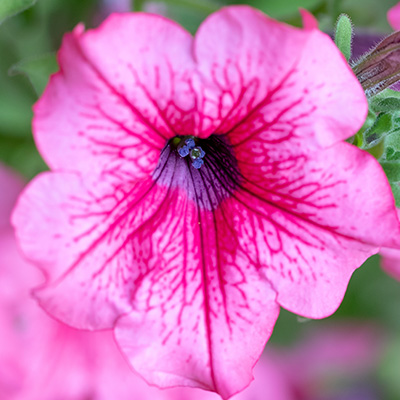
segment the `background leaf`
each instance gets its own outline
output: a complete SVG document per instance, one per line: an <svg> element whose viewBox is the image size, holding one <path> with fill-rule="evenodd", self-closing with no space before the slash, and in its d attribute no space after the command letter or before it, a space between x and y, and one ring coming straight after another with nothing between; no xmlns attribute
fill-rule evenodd
<svg viewBox="0 0 400 400"><path fill-rule="evenodd" d="M55 54L54 53L45 55L36 58L24 60L19 63L14 65L9 71L11 76L19 74L25 75L29 80L38 96L40 96L48 82L50 75L58 70L58 66Z"/></svg>
<svg viewBox="0 0 400 400"><path fill-rule="evenodd" d="M273 18L281 19L286 18L293 16L297 16L299 13L299 8L304 8L308 10L313 11L317 9L323 2L320 0L255 0L251 0L247 2L247 3L263 11ZM238 0L236 3L244 3Z"/></svg>
<svg viewBox="0 0 400 400"><path fill-rule="evenodd" d="M1 23L6 19L23 11L32 6L36 3L37 0L1 0L0 3L0 23Z"/></svg>

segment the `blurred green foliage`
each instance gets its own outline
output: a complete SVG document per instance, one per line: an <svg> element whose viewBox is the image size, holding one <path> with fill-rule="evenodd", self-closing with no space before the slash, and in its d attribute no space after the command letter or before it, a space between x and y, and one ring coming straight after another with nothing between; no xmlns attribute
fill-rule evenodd
<svg viewBox="0 0 400 400"><path fill-rule="evenodd" d="M57 70L54 54L59 47L64 33L71 30L79 22L83 21L87 27L96 26L105 17L101 1L91 0L38 0L34 6L13 17L6 20L0 25L0 160L17 170L29 179L46 168L34 145L31 130L32 106L46 85L49 75ZM389 277L379 268L379 257L372 258L354 274L343 302L336 314L328 319L332 321L355 318L372 321L382 326L392 337L387 357L383 358L380 378L386 388L386 399L394 399L393 393L400 393L400 284ZM391 29L386 20L386 11L395 4L394 0L249 0L247 4L258 8L273 17L298 26L302 24L297 8L302 7L312 11L320 22L321 29L332 32L338 16L343 12L349 14L356 30L362 29L380 33L389 33ZM161 6L164 13L186 27L190 32L194 32L207 15L224 5L245 3L239 0L175 0L153 1L137 0L131 4L137 11L156 5ZM283 309L271 339L271 344L286 345L292 343L313 327L325 323L321 321L308 321L300 323L297 317ZM393 136L385 148L384 156L388 163L398 163L400 159L400 140ZM2 13L6 4L17 4L15 0L0 0L0 20L6 15ZM389 100L383 106L388 107L397 106L398 100ZM18 0L18 4L35 2ZM396 184L396 189L400 200L400 190ZM377 129L384 123L393 123L383 120Z"/></svg>
<svg viewBox="0 0 400 400"><path fill-rule="evenodd" d="M36 3L37 0L2 0L0 3L0 23L16 14L17 14L32 6Z"/></svg>

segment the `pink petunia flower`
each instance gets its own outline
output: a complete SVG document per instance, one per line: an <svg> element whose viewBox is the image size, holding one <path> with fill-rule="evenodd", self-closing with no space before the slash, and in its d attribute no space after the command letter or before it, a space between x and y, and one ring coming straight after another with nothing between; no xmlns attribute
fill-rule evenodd
<svg viewBox="0 0 400 400"><path fill-rule="evenodd" d="M2 195L0 206L0 394L0 400L51 400L55 399L72 400L130 400L134 399L143 400L218 400L217 394L190 388L181 388L162 390L149 386L132 372L118 350L110 332L87 332L76 330L56 321L45 314L30 296L30 289L41 282L41 274L25 262L17 251L16 243L8 220L11 210L10 205L14 203L24 183L14 174L0 165L0 191ZM265 359L260 362L255 371L256 380L248 389L236 396L234 400L263 400L267 396L276 400L293 400L286 386L286 380L273 363Z"/></svg>
<svg viewBox="0 0 400 400"><path fill-rule="evenodd" d="M389 23L394 30L400 30L400 3L399 3L394 6L395 7L390 8L387 14L387 18Z"/></svg>
<svg viewBox="0 0 400 400"><path fill-rule="evenodd" d="M215 391L226 398L244 388L251 381L251 371L273 329L280 306L306 317L321 318L332 314L341 302L352 272L381 246L397 247L399 240L399 226L390 187L379 164L368 154L342 141L360 129L368 110L365 96L353 73L329 37L317 30L309 15L304 30L282 24L247 6L227 7L207 18L194 38L175 23L159 16L141 13L112 15L97 29L86 32L81 25L65 36L58 58L61 70L52 77L44 94L35 107L33 127L36 144L52 171L38 176L21 196L12 220L25 255L46 273L46 282L34 292L42 307L55 317L80 329L115 329L116 339L131 364L146 380L161 387L188 385Z"/></svg>

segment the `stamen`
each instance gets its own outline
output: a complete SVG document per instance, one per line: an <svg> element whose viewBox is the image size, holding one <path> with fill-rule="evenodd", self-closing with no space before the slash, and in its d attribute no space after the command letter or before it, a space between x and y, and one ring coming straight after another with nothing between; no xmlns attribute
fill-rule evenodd
<svg viewBox="0 0 400 400"><path fill-rule="evenodd" d="M177 149L180 156L182 157L186 157L193 148L195 148L195 141L193 137L189 137L181 140L179 144Z"/></svg>
<svg viewBox="0 0 400 400"><path fill-rule="evenodd" d="M192 161L192 166L196 169L200 169L204 162L202 159L206 154L200 146L196 146L196 142L195 137L191 136L182 138L177 137L173 139L172 143L175 144L177 143L177 150L179 155L183 158L189 155Z"/></svg>
<svg viewBox="0 0 400 400"><path fill-rule="evenodd" d="M192 166L197 169L200 169L201 167L204 163L204 161L200 158L193 160Z"/></svg>

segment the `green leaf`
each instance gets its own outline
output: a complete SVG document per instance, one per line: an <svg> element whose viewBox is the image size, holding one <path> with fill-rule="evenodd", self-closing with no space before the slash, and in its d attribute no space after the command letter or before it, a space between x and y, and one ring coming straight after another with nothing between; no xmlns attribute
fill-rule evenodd
<svg viewBox="0 0 400 400"><path fill-rule="evenodd" d="M390 184L395 201L396 207L399 208L400 208L400 187L399 183L390 183Z"/></svg>
<svg viewBox="0 0 400 400"><path fill-rule="evenodd" d="M380 163L385 172L386 175L390 183L391 182L399 182L400 180L400 161L381 161Z"/></svg>
<svg viewBox="0 0 400 400"><path fill-rule="evenodd" d="M29 179L33 178L34 176L43 171L48 169L46 165L38 153L32 137L25 138L15 137L4 137L0 135L0 161L8 165Z"/></svg>
<svg viewBox="0 0 400 400"><path fill-rule="evenodd" d="M373 147L377 145L386 136L391 132L393 124L392 121L392 115L388 113L380 113L377 117L372 126L365 130L363 135L364 139L363 148L368 149Z"/></svg>
<svg viewBox="0 0 400 400"><path fill-rule="evenodd" d="M131 9L136 12L143 11L143 7L146 1L147 0L132 0L131 2L132 4Z"/></svg>
<svg viewBox="0 0 400 400"><path fill-rule="evenodd" d="M387 146L386 149L386 154L385 156L386 160L391 161L400 161L400 151L397 150L392 147Z"/></svg>
<svg viewBox="0 0 400 400"><path fill-rule="evenodd" d="M372 156L378 160L381 158L384 152L384 141L382 140L374 146L367 149L367 150Z"/></svg>
<svg viewBox="0 0 400 400"><path fill-rule="evenodd" d="M381 99L375 100L374 96L371 101L370 103L371 107L376 113L385 112L394 112L399 111L400 113L400 98L393 97L389 97Z"/></svg>
<svg viewBox="0 0 400 400"><path fill-rule="evenodd" d="M396 129L396 131L389 135L385 138L385 150L383 155L381 159L381 161L399 161L400 163L400 134Z"/></svg>
<svg viewBox="0 0 400 400"><path fill-rule="evenodd" d="M339 49L345 57L347 61L351 58L351 46L352 42L353 30L351 19L345 14L341 14L338 19L336 24L335 31L335 43Z"/></svg>
<svg viewBox="0 0 400 400"><path fill-rule="evenodd" d="M0 24L5 20L10 17L19 13L34 5L35 4L37 0L0 0Z"/></svg>
<svg viewBox="0 0 400 400"><path fill-rule="evenodd" d="M222 4L215 1L209 0L153 0L153 1L175 6L184 7L197 10L209 14L218 10L222 5ZM141 0L142 4L145 1Z"/></svg>
<svg viewBox="0 0 400 400"><path fill-rule="evenodd" d="M384 151L382 156L379 161L387 177L390 184L391 184L392 192L396 202L396 206L400 207L400 142L400 132L396 130L386 137L384 143Z"/></svg>
<svg viewBox="0 0 400 400"><path fill-rule="evenodd" d="M9 74L12 75L22 74L27 76L33 87L38 96L40 96L48 82L50 75L58 70L58 66L55 54L52 53L38 57L24 60L19 63L15 65L9 70Z"/></svg>
<svg viewBox="0 0 400 400"><path fill-rule="evenodd" d="M245 2L248 4L261 10L266 13L270 16L277 19L283 19L295 15L299 15L299 8L304 8L312 11L318 7L322 3L322 0L257 0L252 0ZM242 4L244 1L238 0L233 2Z"/></svg>

